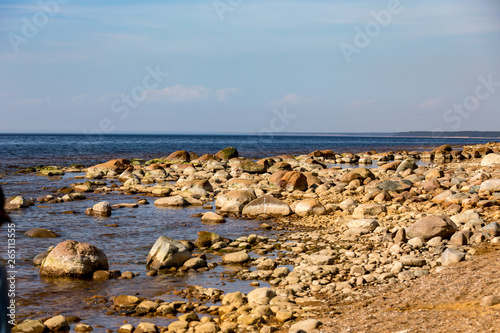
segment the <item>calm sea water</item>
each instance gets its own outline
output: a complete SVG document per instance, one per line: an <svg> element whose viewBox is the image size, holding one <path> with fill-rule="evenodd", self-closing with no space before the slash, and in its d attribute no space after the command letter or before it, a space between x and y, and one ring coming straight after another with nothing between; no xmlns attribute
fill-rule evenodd
<svg viewBox="0 0 500 333"><path fill-rule="evenodd" d="M241 156L255 158L283 154L301 154L308 153L317 149L330 149L335 152L384 151L403 149L422 150L426 148L444 144L461 145L490 142L486 139L448 138L371 137L308 136L291 135L287 136L255 135L118 135L100 136L78 135L40 135L0 134L0 165L12 165L31 166L39 164L48 164L65 165L73 163L80 163L87 165L98 163L110 158L142 158L147 159L165 156L176 150L185 150L199 154L212 153L229 146L236 147Z"/></svg>
<svg viewBox="0 0 500 333"><path fill-rule="evenodd" d="M106 315L103 309L85 305L84 299L93 295L113 296L126 294L171 301L176 297L166 292L173 288L181 288L187 285L200 285L222 289L228 292L236 291L249 292L252 288L247 281L223 282L218 275L229 268L221 266L206 273L192 273L181 279L170 276L147 277L145 263L149 250L159 235L163 235L178 239L195 240L199 231L207 230L232 239L260 231L256 230L261 221L230 219L225 224L207 225L191 215L203 212L202 208L159 209L151 205L115 210L110 218L99 218L84 215L85 209L104 199L112 204L135 201L145 196L126 196L117 191L106 195L86 192L87 200L53 204L38 204L22 210L12 212L11 216L16 225L17 277L17 290L18 314L38 318L60 313L64 315L77 315L85 322L93 325L100 324L107 328L119 328L125 318ZM42 164L67 166L72 163L80 163L88 166L118 157L147 159L165 156L176 150L183 149L201 154L213 153L228 146L235 146L241 155L254 158L283 154L303 154L319 149L331 149L336 152L383 151L403 149L417 150L449 143L455 145L482 143L489 140L464 139L371 138L357 137L303 136L235 136L191 135L119 135L100 137L88 137L80 135L0 135L0 178L0 183L8 196L21 195L32 198L49 194L58 196L57 188L83 181L73 178L84 173L66 174L60 179L51 179L34 174L15 174L16 166L25 167ZM141 275L131 280L88 281L40 278L32 260L38 254L66 239L71 239L95 245L106 253L111 269L128 270ZM24 236L24 232L33 228L47 228L59 234L59 238L35 239ZM0 257L5 257L6 229L4 225L0 230ZM172 319L156 318L145 320L166 326ZM133 325L145 319L135 318L126 318ZM220 262L220 257L209 255L209 261ZM105 179L110 186L115 180ZM267 236L276 237L272 232L266 232ZM155 198L146 197L152 204ZM71 209L75 214L64 214Z"/></svg>

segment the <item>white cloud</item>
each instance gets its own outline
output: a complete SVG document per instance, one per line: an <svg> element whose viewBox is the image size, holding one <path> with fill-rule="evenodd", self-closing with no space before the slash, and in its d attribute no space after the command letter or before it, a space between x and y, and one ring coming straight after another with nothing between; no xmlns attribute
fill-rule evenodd
<svg viewBox="0 0 500 333"><path fill-rule="evenodd" d="M186 102L190 102L202 100L207 99L211 93L210 89L203 86L185 86L178 84L174 86L169 86L162 89L153 89L147 90L147 101L159 101Z"/></svg>
<svg viewBox="0 0 500 333"><path fill-rule="evenodd" d="M309 104L314 102L317 100L314 98L312 98L301 96L295 93L289 93L284 97L280 99L274 100L268 102L267 105L273 107L278 107L294 105L303 104Z"/></svg>
<svg viewBox="0 0 500 333"><path fill-rule="evenodd" d="M359 99L351 102L348 106L348 108L355 109L359 108L363 108L368 107L374 105L377 100L375 99L368 99L370 100L364 99Z"/></svg>
<svg viewBox="0 0 500 333"><path fill-rule="evenodd" d="M76 103L81 102L85 100L87 96L88 95L84 93L80 93L82 94L79 94L75 96L71 99L71 101Z"/></svg>
<svg viewBox="0 0 500 333"><path fill-rule="evenodd" d="M26 99L22 100L17 100L12 102L11 104L12 106L25 107L34 106L39 105L43 103L49 102L51 99L51 98L47 96L42 98L36 98L30 97Z"/></svg>
<svg viewBox="0 0 500 333"><path fill-rule="evenodd" d="M160 102L164 101L173 102L194 102L212 100L223 101L227 101L231 95L239 93L239 88L228 88L212 89L201 85L193 86L186 86L179 84L173 86L169 86L161 89L151 89L147 90L146 102Z"/></svg>
<svg viewBox="0 0 500 333"><path fill-rule="evenodd" d="M446 98L442 97L437 97L439 98L431 99L427 100L419 104L418 107L421 109L435 109L443 106L446 102Z"/></svg>
<svg viewBox="0 0 500 333"><path fill-rule="evenodd" d="M221 89L217 89L216 92L217 100L222 101L224 101L229 100L229 96L232 95L240 93L238 88L223 88Z"/></svg>

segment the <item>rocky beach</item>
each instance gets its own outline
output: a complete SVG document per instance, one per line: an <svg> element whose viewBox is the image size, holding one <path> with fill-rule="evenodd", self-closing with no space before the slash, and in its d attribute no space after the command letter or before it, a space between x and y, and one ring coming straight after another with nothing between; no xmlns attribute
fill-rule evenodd
<svg viewBox="0 0 500 333"><path fill-rule="evenodd" d="M500 326L500 283L498 279L500 247L500 143L490 143L457 147L443 145L427 151L395 151L339 152L318 150L302 155L279 155L259 159L245 158L233 146L203 156L183 149L150 160L117 158L89 166L79 164L26 166L1 171L0 183L7 188L11 182L33 187L33 194L7 192L6 208L15 222L21 255L18 259L20 281L13 332L54 332L58 331L139 333L162 332L214 333L219 332L389 332L498 331ZM30 218L41 222L31 229Z"/></svg>

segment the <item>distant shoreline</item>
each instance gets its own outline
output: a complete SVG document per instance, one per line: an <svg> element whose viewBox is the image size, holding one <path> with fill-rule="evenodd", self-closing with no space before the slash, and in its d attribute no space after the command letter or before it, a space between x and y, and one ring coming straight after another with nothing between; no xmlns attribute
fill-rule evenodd
<svg viewBox="0 0 500 333"><path fill-rule="evenodd" d="M106 137L117 136L132 136L136 135L153 136L242 136L286 136L337 137L361 137L365 138L369 137L384 138L423 138L427 139L431 138L442 139L473 139L500 140L500 132L486 131L464 131L460 132L442 132L436 135L431 132L364 132L358 133L350 132L346 133L308 132L274 132L258 133L254 132L228 133L120 133L98 134L70 133L0 133L1 136L12 135L53 135L96 136L102 136Z"/></svg>

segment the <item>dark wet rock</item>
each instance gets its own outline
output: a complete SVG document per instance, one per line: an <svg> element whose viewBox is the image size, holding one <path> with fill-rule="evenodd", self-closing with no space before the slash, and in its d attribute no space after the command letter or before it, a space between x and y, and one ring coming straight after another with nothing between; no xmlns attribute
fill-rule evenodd
<svg viewBox="0 0 500 333"><path fill-rule="evenodd" d="M215 154L215 157L222 160L226 160L226 161L232 158L236 158L239 156L237 151L236 148L232 147L228 147L221 150Z"/></svg>
<svg viewBox="0 0 500 333"><path fill-rule="evenodd" d="M39 272L41 276L58 277L67 277L82 278L91 276L96 270L107 270L109 267L106 255L101 250L94 246L89 244L77 242L72 240L68 240L58 244L49 254L42 264Z"/></svg>
<svg viewBox="0 0 500 333"><path fill-rule="evenodd" d="M246 159L232 166L234 170L238 170L243 172L254 173L264 173L266 170L266 166L255 162L251 160L247 159Z"/></svg>
<svg viewBox="0 0 500 333"><path fill-rule="evenodd" d="M93 274L93 279L96 280L106 280L120 277L121 276L121 272L118 270L98 270L100 271L95 271Z"/></svg>
<svg viewBox="0 0 500 333"><path fill-rule="evenodd" d="M31 229L25 232L24 235L28 237L39 238L52 238L59 237L59 235L52 231L47 229L41 228L34 228L36 229Z"/></svg>
<svg viewBox="0 0 500 333"><path fill-rule="evenodd" d="M41 265L43 261L48 256L49 252L47 251L45 251L35 256L33 260L33 263L37 266Z"/></svg>
<svg viewBox="0 0 500 333"><path fill-rule="evenodd" d="M181 242L165 236L160 236L155 243L149 253L147 259L147 268L156 270L169 268L172 267L181 267L186 261L192 257L191 254L185 246Z"/></svg>
<svg viewBox="0 0 500 333"><path fill-rule="evenodd" d="M218 235L214 233L206 231L202 231L198 232L198 237L195 242L194 245L198 248L210 247L214 244L218 242L222 241L222 238Z"/></svg>
<svg viewBox="0 0 500 333"><path fill-rule="evenodd" d="M41 175L50 176L58 176L63 175L65 174L63 170L56 166L43 166L39 171L39 172Z"/></svg>

